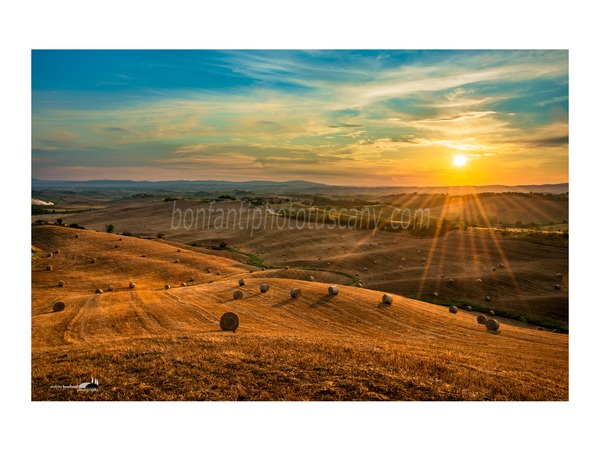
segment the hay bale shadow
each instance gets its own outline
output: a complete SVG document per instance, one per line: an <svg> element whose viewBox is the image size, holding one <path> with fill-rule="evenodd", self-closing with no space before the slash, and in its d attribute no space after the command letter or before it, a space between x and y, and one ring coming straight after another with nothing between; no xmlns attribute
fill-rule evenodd
<svg viewBox="0 0 600 450"><path fill-rule="evenodd" d="M488 330L487 329L488 333L496 335L500 335L501 333L501 331L495 330L497 331L492 330Z"/></svg>
<svg viewBox="0 0 600 450"><path fill-rule="evenodd" d="M335 295L328 294L323 296L309 306L310 308L314 308L324 306L328 304L335 296Z"/></svg>
<svg viewBox="0 0 600 450"><path fill-rule="evenodd" d="M381 302L381 303L378 304L377 308L380 309L386 309L392 306L391 304Z"/></svg>
<svg viewBox="0 0 600 450"><path fill-rule="evenodd" d="M271 306L276 308L284 306L290 303L294 300L297 300L290 296L286 299L279 302Z"/></svg>

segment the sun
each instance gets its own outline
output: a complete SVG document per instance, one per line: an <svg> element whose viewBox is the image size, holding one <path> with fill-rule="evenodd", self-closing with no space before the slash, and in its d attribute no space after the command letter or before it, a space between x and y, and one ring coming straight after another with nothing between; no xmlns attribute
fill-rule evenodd
<svg viewBox="0 0 600 450"><path fill-rule="evenodd" d="M453 160L453 164L456 166L461 167L465 165L467 161L467 158L463 155L456 155Z"/></svg>

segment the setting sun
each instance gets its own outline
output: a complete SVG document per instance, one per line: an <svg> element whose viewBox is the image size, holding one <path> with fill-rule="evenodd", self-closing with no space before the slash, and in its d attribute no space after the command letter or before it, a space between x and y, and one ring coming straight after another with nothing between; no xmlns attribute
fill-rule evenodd
<svg viewBox="0 0 600 450"><path fill-rule="evenodd" d="M460 167L465 165L467 161L467 158L463 155L456 155L453 160L454 165Z"/></svg>

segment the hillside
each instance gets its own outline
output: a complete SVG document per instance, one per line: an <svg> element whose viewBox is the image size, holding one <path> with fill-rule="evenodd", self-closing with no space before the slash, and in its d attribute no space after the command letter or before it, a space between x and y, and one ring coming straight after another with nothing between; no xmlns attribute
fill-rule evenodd
<svg viewBox="0 0 600 450"><path fill-rule="evenodd" d="M462 310L452 315L446 307L432 305L396 295L391 306L381 304L382 292L344 285L349 277L319 270L285 269L262 270L196 247L54 226L32 227L32 400L553 400L568 400L568 336L521 326L499 317L500 333L492 334L476 322L476 314ZM240 317L240 326L236 333L220 331L219 317L230 310ZM80 392L75 389L58 389L51 386L78 384L93 377L99 378L98 392ZM333 283L341 288L338 296L329 296L326 289ZM295 300L290 297L290 287L302 288L303 295ZM52 303L59 300L65 303L64 311L52 312ZM258 287L262 282L271 285L268 293L260 293ZM240 288L245 296L235 301L231 292ZM239 288L237 281L242 276L247 284ZM316 281L307 281L311 273ZM133 280L135 289L127 287ZM58 288L59 279L66 283ZM104 293L94 294L99 287Z"/></svg>

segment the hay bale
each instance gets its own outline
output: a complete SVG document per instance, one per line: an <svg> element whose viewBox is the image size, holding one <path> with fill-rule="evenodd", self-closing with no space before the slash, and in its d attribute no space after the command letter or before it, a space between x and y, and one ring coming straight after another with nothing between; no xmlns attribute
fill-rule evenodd
<svg viewBox="0 0 600 450"><path fill-rule="evenodd" d="M449 284L453 285L454 283L453 277L452 279L451 277L448 281Z"/></svg>
<svg viewBox="0 0 600 450"><path fill-rule="evenodd" d="M60 280L58 283L58 287L64 287L65 283L63 280Z"/></svg>
<svg viewBox="0 0 600 450"><path fill-rule="evenodd" d="M488 319L485 315L482 314L477 316L477 323L479 324L483 324L485 325Z"/></svg>
<svg viewBox="0 0 600 450"><path fill-rule="evenodd" d="M98 294L103 294L103 290L99 288L97 289L96 289L95 293Z"/></svg>
<svg viewBox="0 0 600 450"><path fill-rule="evenodd" d="M173 262L175 263L179 263L180 261L181 260L177 259Z"/></svg>
<svg viewBox="0 0 600 450"><path fill-rule="evenodd" d="M558 290L562 289L561 288L560 284L555 284L554 287L554 289Z"/></svg>
<svg viewBox="0 0 600 450"><path fill-rule="evenodd" d="M233 293L233 298L236 300L242 299L243 297L243 292L240 290L235 290Z"/></svg>
<svg viewBox="0 0 600 450"><path fill-rule="evenodd" d="M485 297L485 301L491 301L491 296L487 295Z"/></svg>
<svg viewBox="0 0 600 450"><path fill-rule="evenodd" d="M172 287L168 284L165 284L164 289L166 290L168 290Z"/></svg>
<svg viewBox="0 0 600 450"><path fill-rule="evenodd" d="M218 270L216 273L217 276L220 276L221 274L220 270L219 272Z"/></svg>
<svg viewBox="0 0 600 450"><path fill-rule="evenodd" d="M51 271L53 270L53 266L52 265L48 265L46 268L47 271Z"/></svg>
<svg viewBox="0 0 600 450"><path fill-rule="evenodd" d="M110 292L114 291L114 287L113 285L109 285L107 288L107 291Z"/></svg>
<svg viewBox="0 0 600 450"><path fill-rule="evenodd" d="M92 258L91 261L92 264L95 264L97 260L96 258Z"/></svg>
<svg viewBox="0 0 600 450"><path fill-rule="evenodd" d="M433 294L431 294L435 297L438 297L439 293L438 295L438 292L433 292Z"/></svg>
<svg viewBox="0 0 600 450"><path fill-rule="evenodd" d="M289 270L289 266L285 266L284 269L285 270Z"/></svg>
<svg viewBox="0 0 600 450"><path fill-rule="evenodd" d="M56 254L60 254L60 249L57 249L57 251L56 249L54 253Z"/></svg>
<svg viewBox="0 0 600 450"><path fill-rule="evenodd" d="M496 267L492 267L491 271L492 269L492 271L496 271Z"/></svg>
<svg viewBox="0 0 600 450"><path fill-rule="evenodd" d="M488 313L489 315L494 316L495 316L495 311L491 310L489 310Z"/></svg>
<svg viewBox="0 0 600 450"><path fill-rule="evenodd" d="M249 273L253 274L251 273L254 273L254 271L255 270L251 269L250 268Z"/></svg>
<svg viewBox="0 0 600 450"><path fill-rule="evenodd" d="M269 288L270 288L268 284L261 284L260 287L260 291L261 293L265 293L268 292Z"/></svg>
<svg viewBox="0 0 600 450"><path fill-rule="evenodd" d="M76 233L75 238L79 238L79 234L77 234Z"/></svg>
<svg viewBox="0 0 600 450"><path fill-rule="evenodd" d="M223 314L220 320L220 326L223 331L230 331L235 332L239 325L239 319L237 315L232 312L228 312Z"/></svg>
<svg viewBox="0 0 600 450"><path fill-rule="evenodd" d="M314 276L310 275L312 276L309 276L309 281L315 281L315 280Z"/></svg>
<svg viewBox="0 0 600 450"><path fill-rule="evenodd" d="M177 249L177 252L180 253L181 251L181 249Z"/></svg>
<svg viewBox="0 0 600 450"><path fill-rule="evenodd" d="M114 247L115 248L119 248L120 247L119 244L115 244Z"/></svg>
<svg viewBox="0 0 600 450"><path fill-rule="evenodd" d="M475 281L478 283L482 283L482 279L480 278L479 278Z"/></svg>
<svg viewBox="0 0 600 450"><path fill-rule="evenodd" d="M141 257L144 258L146 257L146 254L142 254Z"/></svg>
<svg viewBox="0 0 600 450"><path fill-rule="evenodd" d="M65 309L65 304L61 301L57 301L52 304L52 308L53 312L57 312L62 311Z"/></svg>
<svg viewBox="0 0 600 450"><path fill-rule="evenodd" d="M339 291L338 287L336 286L330 286L328 289L329 296L330 295L338 295Z"/></svg>
<svg viewBox="0 0 600 450"><path fill-rule="evenodd" d="M243 278L239 279L238 282L239 286L244 286L245 284L245 282Z"/></svg>
<svg viewBox="0 0 600 450"><path fill-rule="evenodd" d="M134 289L136 285L135 284L134 282L130 282L129 284L129 288L132 289Z"/></svg>
<svg viewBox="0 0 600 450"><path fill-rule="evenodd" d="M558 279L562 279L563 275L562 273L558 273L554 276Z"/></svg>
<svg viewBox="0 0 600 450"><path fill-rule="evenodd" d="M118 241L122 241L123 240L121 236L118 240Z"/></svg>
<svg viewBox="0 0 600 450"><path fill-rule="evenodd" d="M186 287L187 286L186 282L182 282L181 285L182 287Z"/></svg>
<svg viewBox="0 0 600 450"><path fill-rule="evenodd" d="M210 268L208 268L207 271L208 273L212 273L212 269Z"/></svg>
<svg viewBox="0 0 600 450"><path fill-rule="evenodd" d="M449 312L455 314L459 313L458 312L458 307L457 307L454 305L453 305L449 307Z"/></svg>
<svg viewBox="0 0 600 450"><path fill-rule="evenodd" d="M403 266L399 266L399 270L403 270Z"/></svg>
<svg viewBox="0 0 600 450"><path fill-rule="evenodd" d="M445 274L442 273L440 276L441 278L445 278Z"/></svg>
<svg viewBox="0 0 600 450"><path fill-rule="evenodd" d="M188 281L191 282L195 282L195 277L190 277Z"/></svg>
<svg viewBox="0 0 600 450"><path fill-rule="evenodd" d="M388 294L384 294L382 297L382 303L385 304L391 305L393 300L393 298L392 296Z"/></svg>
<svg viewBox="0 0 600 450"><path fill-rule="evenodd" d="M48 258L52 258L53 255L50 251L48 254L47 252L47 256Z"/></svg>
<svg viewBox="0 0 600 450"><path fill-rule="evenodd" d="M504 268L505 267L503 263L500 263L499 266L499 268Z"/></svg>
<svg viewBox="0 0 600 450"><path fill-rule="evenodd" d="M472 311L472 308L469 304L466 308L467 311Z"/></svg>
<svg viewBox="0 0 600 450"><path fill-rule="evenodd" d="M356 285L356 287L361 288L363 287L362 283L360 282L359 281Z"/></svg>
<svg viewBox="0 0 600 450"><path fill-rule="evenodd" d="M292 288L290 292L290 296L293 298L300 298L302 294L301 290L298 288Z"/></svg>
<svg viewBox="0 0 600 450"><path fill-rule="evenodd" d="M490 331L496 331L498 330L500 326L499 322L495 319L490 319L486 321L486 328Z"/></svg>

